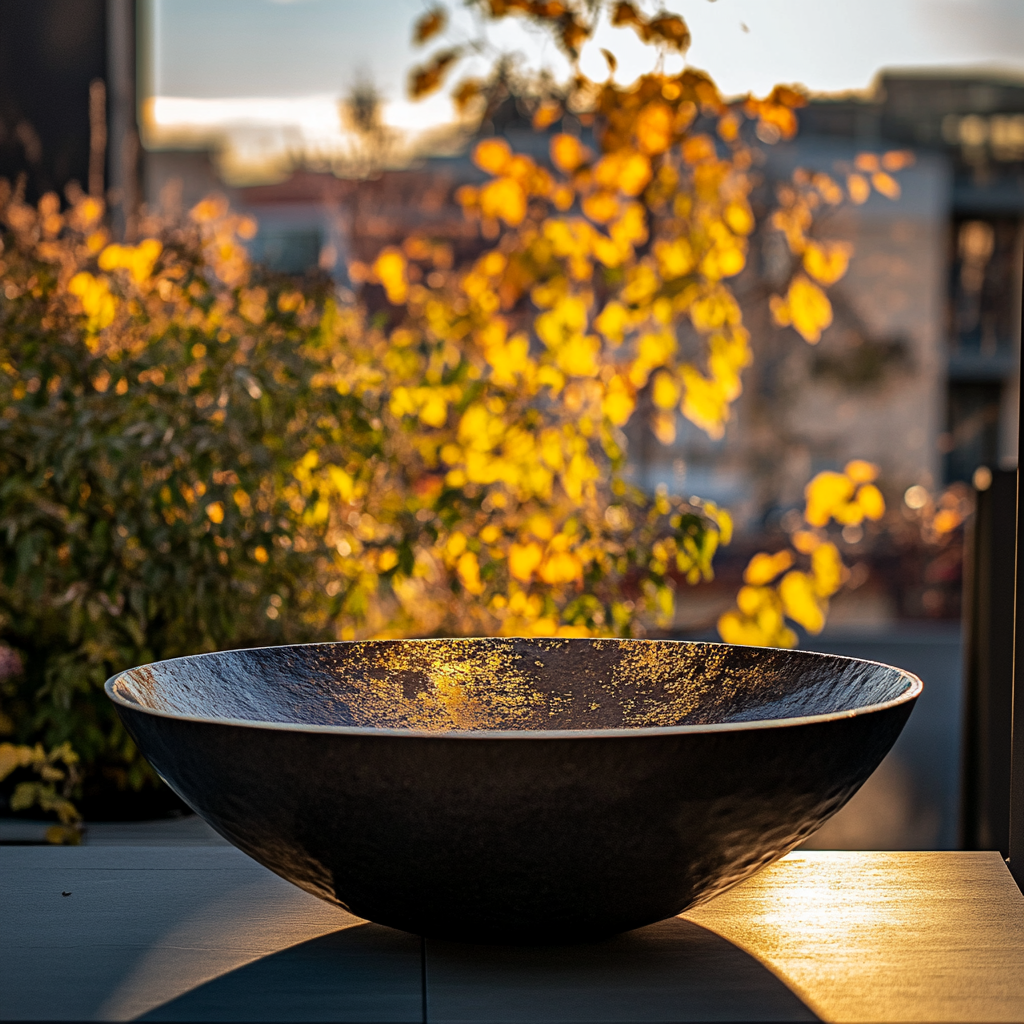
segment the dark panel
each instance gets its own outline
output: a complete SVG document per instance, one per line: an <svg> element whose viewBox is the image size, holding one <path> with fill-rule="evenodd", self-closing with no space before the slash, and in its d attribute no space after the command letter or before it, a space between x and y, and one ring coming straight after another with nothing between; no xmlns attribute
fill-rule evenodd
<svg viewBox="0 0 1024 1024"><path fill-rule="evenodd" d="M977 510L970 541L965 578L964 622L965 628L965 681L962 830L962 845L968 849L996 849L1007 857L1009 838L1010 761L1013 655L1014 550L1016 521L1016 471L995 470L990 488L977 494Z"/></svg>
<svg viewBox="0 0 1024 1024"><path fill-rule="evenodd" d="M944 463L944 478L946 483L971 480L978 466L990 466L998 462L1000 411L1003 385L1001 381L950 380L947 401L947 430L939 442L945 444Z"/></svg>
<svg viewBox="0 0 1024 1024"><path fill-rule="evenodd" d="M24 172L27 176L27 199L34 200L46 190L62 191L70 179L87 187L90 143L89 88L91 80L105 78L106 33L104 0L0 0L0 175L13 181Z"/></svg>

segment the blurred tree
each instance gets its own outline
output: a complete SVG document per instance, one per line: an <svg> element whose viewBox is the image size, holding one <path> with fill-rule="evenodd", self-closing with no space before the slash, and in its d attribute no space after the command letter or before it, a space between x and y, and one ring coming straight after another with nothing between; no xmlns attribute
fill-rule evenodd
<svg viewBox="0 0 1024 1024"><path fill-rule="evenodd" d="M345 157L335 161L335 171L349 177L363 178L378 174L386 165L391 156L396 138L394 131L385 124L383 117L383 99L377 87L369 79L359 79L339 105L343 124L351 130L352 138Z"/></svg>
<svg viewBox="0 0 1024 1024"><path fill-rule="evenodd" d="M459 301L479 308L480 334L500 335L493 350L500 354L505 336L517 328L525 359L527 336L540 339L549 397L581 410L580 426L601 421L614 438L639 407L651 409L650 428L661 443L673 443L679 414L715 438L721 437L753 350L731 282L744 269L755 220L749 197L755 183L755 148L794 137L803 96L797 89L778 85L768 97L726 102L708 76L690 68L665 72L666 62L687 52L691 35L682 17L661 11L650 16L629 2L550 3L545 0L476 0L483 27L480 39L441 48L410 76L410 92L416 97L437 89L462 59L488 50L487 25L507 17L521 18L550 35L574 68L568 86L533 91L533 124L539 131L561 123L549 146L553 174L497 137L478 144L473 159L493 180L479 188L463 188L460 197L468 215L479 219L484 236L499 239L494 250L479 260L480 279L464 278ZM785 550L753 557L736 608L719 619L721 636L731 642L791 646L798 640L787 619L814 634L823 628L829 600L848 575L826 527L882 518L885 500L873 482L878 469L857 459L842 473L821 473L808 486L805 519ZM778 328L790 327L809 344L817 344L834 315L825 290L844 276L852 253L848 243L814 236L816 211L864 202L873 190L894 199L900 190L892 174L911 162L910 153L861 154L845 181L799 169L780 190L769 223L790 253L782 289L768 298L771 316ZM602 49L610 76L599 84L580 71L580 55L605 17L611 25L632 30L659 54L655 70L627 86L615 84L616 57ZM489 79L465 78L453 92L461 107L477 101L485 119L508 91L509 58L502 55ZM386 254L391 263L374 267L394 302L403 304L411 321L421 315L416 295L406 293L398 254ZM448 19L440 6L427 12L416 25L414 41L421 44L443 31Z"/></svg>

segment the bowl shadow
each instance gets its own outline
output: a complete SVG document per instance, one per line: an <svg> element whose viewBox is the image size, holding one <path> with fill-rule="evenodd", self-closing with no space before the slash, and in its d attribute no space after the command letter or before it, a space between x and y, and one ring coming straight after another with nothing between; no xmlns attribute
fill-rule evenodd
<svg viewBox="0 0 1024 1024"><path fill-rule="evenodd" d="M373 924L354 926L291 947L235 969L149 1011L143 1021L251 1021L446 1022L580 1024L705 1021L814 1021L819 1019L787 984L756 958L714 932L683 918L674 918L606 940L570 945L486 945L422 939L422 994L417 1006L407 993L387 997L388 953L402 933Z"/></svg>

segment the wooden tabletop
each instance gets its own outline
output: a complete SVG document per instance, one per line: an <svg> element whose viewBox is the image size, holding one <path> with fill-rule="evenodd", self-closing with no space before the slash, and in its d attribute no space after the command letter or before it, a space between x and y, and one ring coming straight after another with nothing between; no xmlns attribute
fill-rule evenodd
<svg viewBox="0 0 1024 1024"><path fill-rule="evenodd" d="M229 847L105 847L57 848L0 846L0 1019L221 1021L240 1020L386 1022L650 1022L736 1020L933 1021L1024 1021L1024 899L996 853L797 852L697 911L607 941L570 947L505 947L436 942L366 923L301 892Z"/></svg>

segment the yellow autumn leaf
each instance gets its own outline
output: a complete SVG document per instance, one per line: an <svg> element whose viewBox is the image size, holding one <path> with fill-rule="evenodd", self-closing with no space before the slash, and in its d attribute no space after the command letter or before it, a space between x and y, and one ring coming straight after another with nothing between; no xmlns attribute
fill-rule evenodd
<svg viewBox="0 0 1024 1024"><path fill-rule="evenodd" d="M350 503L354 495L354 482L352 478L343 468L334 465L330 465L327 469L328 476L334 488L343 501Z"/></svg>
<svg viewBox="0 0 1024 1024"><path fill-rule="evenodd" d="M480 595L484 589L480 576L480 567L476 554L471 551L465 551L459 556L456 566L457 575L464 588L473 595Z"/></svg>
<svg viewBox="0 0 1024 1024"><path fill-rule="evenodd" d="M856 484L866 483L870 483L877 479L879 472L878 467L874 464L865 460L858 459L848 461L844 468L843 472Z"/></svg>
<svg viewBox="0 0 1024 1024"><path fill-rule="evenodd" d="M488 346L484 355L492 370L492 379L498 387L511 387L515 385L517 377L527 371L531 364L528 338L522 334L516 334L503 344L499 343Z"/></svg>
<svg viewBox="0 0 1024 1024"><path fill-rule="evenodd" d="M687 239L681 237L671 241L665 240L658 240L654 245L653 250L662 277L668 280L684 276L692 271L696 263L692 247Z"/></svg>
<svg viewBox="0 0 1024 1024"><path fill-rule="evenodd" d="M687 364L681 367L679 372L684 386L684 397L680 408L685 417L708 434L713 439L720 439L724 434L724 424L728 415L728 400L720 384L714 379L705 378L695 367Z"/></svg>
<svg viewBox="0 0 1024 1024"><path fill-rule="evenodd" d="M787 573L780 582L778 589L785 613L788 617L802 626L810 633L815 634L820 633L824 626L824 611L818 598L814 579L807 574L796 570Z"/></svg>
<svg viewBox="0 0 1024 1024"><path fill-rule="evenodd" d="M821 538L813 531L809 530L797 530L792 534L790 539L793 546L797 551L803 554L811 554L822 542Z"/></svg>
<svg viewBox="0 0 1024 1024"><path fill-rule="evenodd" d="M588 218L596 223L604 224L612 220L620 214L620 204L615 195L606 191L599 191L585 197L581 204L583 212Z"/></svg>
<svg viewBox="0 0 1024 1024"><path fill-rule="evenodd" d="M599 232L595 232L592 239L592 251L595 258L606 267L613 268L620 266L628 256L632 255L631 247L625 247L606 237Z"/></svg>
<svg viewBox="0 0 1024 1024"><path fill-rule="evenodd" d="M721 544L726 545L730 544L733 534L733 520L731 514L725 508L719 508L714 502L705 502L705 510L710 517L717 522L719 533L719 539Z"/></svg>
<svg viewBox="0 0 1024 1024"><path fill-rule="evenodd" d="M889 174L883 171L879 171L871 175L871 185L881 194L892 200L899 198L901 191L899 183Z"/></svg>
<svg viewBox="0 0 1024 1024"><path fill-rule="evenodd" d="M507 258L503 253L493 251L486 254L478 260L476 265L480 272L487 276L492 277L498 276L506 269L508 262Z"/></svg>
<svg viewBox="0 0 1024 1024"><path fill-rule="evenodd" d="M850 525L851 526L859 525L864 519L864 511L856 501L839 504L833 509L832 516L837 523L844 526Z"/></svg>
<svg viewBox="0 0 1024 1024"><path fill-rule="evenodd" d="M867 483L861 486L857 491L856 500L865 518L875 521L880 520L885 512L885 502L881 492L874 484Z"/></svg>
<svg viewBox="0 0 1024 1024"><path fill-rule="evenodd" d="M602 403L602 413L616 426L622 426L627 423L635 408L635 401L624 378L616 373L608 383Z"/></svg>
<svg viewBox="0 0 1024 1024"><path fill-rule="evenodd" d="M509 550L508 561L510 575L523 582L528 582L540 564L543 554L541 546L533 540L524 544L512 544Z"/></svg>
<svg viewBox="0 0 1024 1024"><path fill-rule="evenodd" d="M587 304L582 297L574 295L566 295L557 300L553 307L536 318L534 328L541 341L550 348L556 349L573 337L583 333L587 325Z"/></svg>
<svg viewBox="0 0 1024 1024"><path fill-rule="evenodd" d="M538 513L531 516L526 525L527 532L542 541L547 542L555 535L555 524L550 516L542 513Z"/></svg>
<svg viewBox="0 0 1024 1024"><path fill-rule="evenodd" d="M703 334L728 325L737 325L741 322L742 316L739 306L732 294L722 286L712 286L706 292L693 302L689 308L690 319L696 329Z"/></svg>
<svg viewBox="0 0 1024 1024"><path fill-rule="evenodd" d="M558 120L563 114L562 105L556 101L549 99L543 101L537 108L533 116L532 123L533 129L538 132L542 131Z"/></svg>
<svg viewBox="0 0 1024 1024"><path fill-rule="evenodd" d="M414 25L413 34L413 41L416 45L420 45L444 30L447 22L447 13L443 7L435 7L428 10L418 18Z"/></svg>
<svg viewBox="0 0 1024 1024"><path fill-rule="evenodd" d="M432 391L420 409L419 414L419 420L428 426L439 428L445 425L447 421L448 404L443 395L436 391Z"/></svg>
<svg viewBox="0 0 1024 1024"><path fill-rule="evenodd" d="M568 551L554 551L548 555L539 570L539 576L546 583L550 585L557 585L582 579L583 567L582 562L575 553Z"/></svg>
<svg viewBox="0 0 1024 1024"><path fill-rule="evenodd" d="M842 189L834 180L830 175L820 172L813 176L814 186L828 205L838 205L843 201L844 195Z"/></svg>
<svg viewBox="0 0 1024 1024"><path fill-rule="evenodd" d="M821 527L827 525L837 509L847 504L854 493L854 483L844 474L831 471L824 471L817 474L805 487L805 519L810 526Z"/></svg>
<svg viewBox="0 0 1024 1024"><path fill-rule="evenodd" d="M550 194L552 202L556 209L563 212L569 210L572 206L575 200L575 193L572 187L565 184L561 184L556 186Z"/></svg>
<svg viewBox="0 0 1024 1024"><path fill-rule="evenodd" d="M445 545L445 552L449 559L457 559L466 549L468 543L465 534L460 531L455 531L449 537Z"/></svg>
<svg viewBox="0 0 1024 1024"><path fill-rule="evenodd" d="M607 154L598 161L593 170L595 183L600 187L618 191L625 196L638 196L646 187L652 176L650 161L643 153L626 150Z"/></svg>
<svg viewBox="0 0 1024 1024"><path fill-rule="evenodd" d="M479 201L481 212L487 218L500 219L510 226L517 226L524 220L527 209L527 197L522 185L511 177L501 177L487 184L480 190Z"/></svg>
<svg viewBox="0 0 1024 1024"><path fill-rule="evenodd" d="M589 151L575 136L564 133L558 133L552 139L550 145L550 153L552 161L559 169L566 173L571 173L588 160L590 155Z"/></svg>
<svg viewBox="0 0 1024 1024"><path fill-rule="evenodd" d="M158 239L143 239L135 248L135 252L130 269L136 281L140 283L149 278L156 262L163 250L162 244Z"/></svg>
<svg viewBox="0 0 1024 1024"><path fill-rule="evenodd" d="M224 507L222 502L217 501L211 503L206 506L206 516L215 524L219 524L223 522L224 518Z"/></svg>
<svg viewBox="0 0 1024 1024"><path fill-rule="evenodd" d="M653 382L651 396L654 403L658 408L665 410L674 409L680 400L681 389L675 378L669 373L665 371L659 371L655 376Z"/></svg>
<svg viewBox="0 0 1024 1024"><path fill-rule="evenodd" d="M743 614L753 616L766 607L770 607L776 597L769 588L753 586L743 586L739 591L736 599L738 607Z"/></svg>
<svg viewBox="0 0 1024 1024"><path fill-rule="evenodd" d="M677 341L673 332L664 330L656 332L648 332L641 336L638 343L637 362L642 364L648 368L653 369L667 362L677 349Z"/></svg>
<svg viewBox="0 0 1024 1024"><path fill-rule="evenodd" d="M30 747L16 745L9 742L2 742L0 746L0 781L5 778L16 769L30 764L33 758L33 751Z"/></svg>
<svg viewBox="0 0 1024 1024"><path fill-rule="evenodd" d="M641 153L631 153L622 160L618 178L619 191L628 196L639 196L646 187L652 176L650 161Z"/></svg>
<svg viewBox="0 0 1024 1024"><path fill-rule="evenodd" d="M852 249L850 245L840 242L830 242L808 241L802 257L803 266L807 273L822 285L828 286L833 284L844 276L847 270Z"/></svg>
<svg viewBox="0 0 1024 1024"><path fill-rule="evenodd" d="M508 142L501 138L489 138L478 143L473 152L472 159L476 166L487 173L496 176L502 174L512 159L512 153Z"/></svg>
<svg viewBox="0 0 1024 1024"><path fill-rule="evenodd" d="M107 245L98 256L98 266L103 270L127 269L137 283L141 283L149 277L156 261L162 251L162 243L156 239L145 239L136 246L115 244Z"/></svg>
<svg viewBox="0 0 1024 1024"><path fill-rule="evenodd" d="M707 252L700 264L700 270L704 277L711 281L716 281L729 277L734 276L742 271L746 262L746 255L744 249L735 244L716 245Z"/></svg>
<svg viewBox="0 0 1024 1024"><path fill-rule="evenodd" d="M624 334L630 323L630 316L628 310L618 301L610 300L604 307L594 322L594 326L605 339L614 345L620 345L624 338Z"/></svg>
<svg viewBox="0 0 1024 1024"><path fill-rule="evenodd" d="M577 451L571 458L561 475L562 486L570 500L576 504L583 502L585 487L599 478L600 474L593 460L583 452Z"/></svg>
<svg viewBox="0 0 1024 1024"><path fill-rule="evenodd" d="M622 248L627 250L631 247L645 243L648 237L647 217L643 205L634 201L626 205L621 216L609 226L608 231L613 241Z"/></svg>
<svg viewBox="0 0 1024 1024"><path fill-rule="evenodd" d="M743 586L737 596L737 609L726 613L718 620L719 635L727 642L747 645L789 648L796 646L797 636L785 624L781 600L774 588Z"/></svg>
<svg viewBox="0 0 1024 1024"><path fill-rule="evenodd" d="M674 412L658 411L651 418L650 423L652 431L659 442L663 445L668 446L674 443L677 435L676 422L676 416Z"/></svg>
<svg viewBox="0 0 1024 1024"><path fill-rule="evenodd" d="M819 287L802 274L798 274L791 283L784 303L772 302L771 309L776 322L781 326L791 325L808 343L815 344L820 340L822 331L832 323L832 307L827 297Z"/></svg>
<svg viewBox="0 0 1024 1024"><path fill-rule="evenodd" d="M727 204L723 212L723 218L725 222L734 233L745 236L750 234L756 226L752 210L746 200L733 200Z"/></svg>
<svg viewBox="0 0 1024 1024"><path fill-rule="evenodd" d="M378 256L373 265L373 271L384 288L389 302L396 306L405 303L408 294L407 265L405 257L401 251L394 247L386 247Z"/></svg>
<svg viewBox="0 0 1024 1024"><path fill-rule="evenodd" d="M836 545L831 542L825 542L816 547L811 556L812 573L816 593L822 597L829 597L839 590L848 575L848 571L842 561L841 556Z"/></svg>
<svg viewBox="0 0 1024 1024"><path fill-rule="evenodd" d="M577 335L572 337L557 350L556 361L559 368L568 376L595 377L600 369L597 358L600 350L600 341L594 335Z"/></svg>
<svg viewBox="0 0 1024 1024"><path fill-rule="evenodd" d="M400 386L395 388L389 401L389 408L393 415L399 418L408 415L416 414L416 404L414 399L412 390L403 386Z"/></svg>
<svg viewBox="0 0 1024 1024"><path fill-rule="evenodd" d="M687 163L697 164L715 160L717 153L714 141L708 135L700 134L688 137L682 144L682 152L683 158Z"/></svg>
<svg viewBox="0 0 1024 1024"><path fill-rule="evenodd" d="M116 302L109 290L109 282L103 277L95 277L90 273L83 271L74 275L68 283L68 292L79 298L82 309L89 319L89 329L95 331L100 330L111 323L116 313Z"/></svg>
<svg viewBox="0 0 1024 1024"><path fill-rule="evenodd" d="M867 201L870 196L871 188L869 182L863 175L854 173L847 176L847 188L851 201L856 204L860 205Z"/></svg>
<svg viewBox="0 0 1024 1024"><path fill-rule="evenodd" d="M731 402L742 393L742 385L740 373L752 360L747 333L743 328L735 328L730 332L716 332L709 340L708 364L711 376L722 393L726 401Z"/></svg>
<svg viewBox="0 0 1024 1024"><path fill-rule="evenodd" d="M86 231L102 217L104 210L104 204L102 200L89 196L84 196L76 201L68 219L81 231Z"/></svg>
<svg viewBox="0 0 1024 1024"><path fill-rule="evenodd" d="M721 615L717 623L717 628L719 635L724 642L732 645L753 646L771 646L770 637L766 636L756 620L747 617L735 611L730 611Z"/></svg>
<svg viewBox="0 0 1024 1024"><path fill-rule="evenodd" d="M565 380L564 376L560 370L553 366L546 365L539 367L537 374L537 381L540 385L549 387L553 396L557 396L565 385Z"/></svg>
<svg viewBox="0 0 1024 1024"><path fill-rule="evenodd" d="M769 583L782 573L791 567L793 563L792 553L786 548L774 554L761 552L754 555L745 569L743 577L745 583L757 586Z"/></svg>
<svg viewBox="0 0 1024 1024"><path fill-rule="evenodd" d="M962 517L955 509L945 508L938 511L932 521L932 527L939 535L949 533L956 529L963 521Z"/></svg>
<svg viewBox="0 0 1024 1024"><path fill-rule="evenodd" d="M633 130L640 150L650 156L665 152L673 142L673 111L666 103L657 100L645 105L636 117Z"/></svg>

